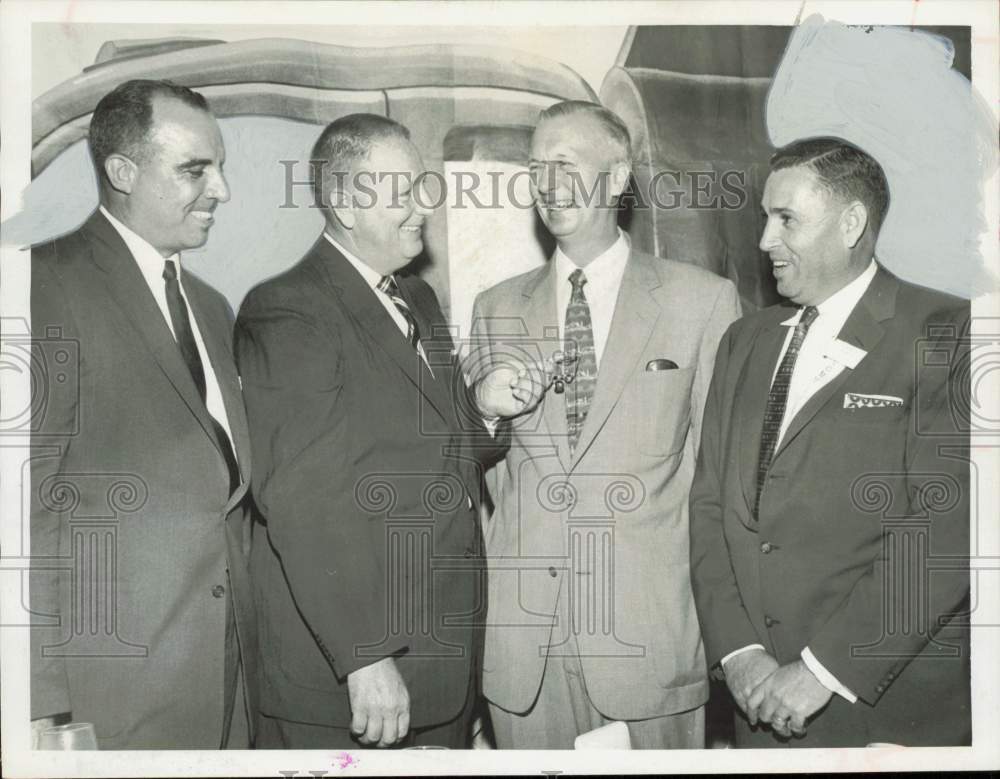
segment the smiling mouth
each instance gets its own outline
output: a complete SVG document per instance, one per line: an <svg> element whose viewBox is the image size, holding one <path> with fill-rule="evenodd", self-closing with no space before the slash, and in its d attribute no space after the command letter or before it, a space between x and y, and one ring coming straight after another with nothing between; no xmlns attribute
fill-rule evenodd
<svg viewBox="0 0 1000 779"><path fill-rule="evenodd" d="M550 201L543 203L544 208L550 211L557 211L564 210L575 207L573 200L556 200L554 201Z"/></svg>
<svg viewBox="0 0 1000 779"><path fill-rule="evenodd" d="M191 215L200 221L210 224L214 222L214 217L212 212L199 210L195 210L190 212Z"/></svg>
<svg viewBox="0 0 1000 779"><path fill-rule="evenodd" d="M403 225L400 229L401 231L413 234L420 234L422 227L421 225Z"/></svg>

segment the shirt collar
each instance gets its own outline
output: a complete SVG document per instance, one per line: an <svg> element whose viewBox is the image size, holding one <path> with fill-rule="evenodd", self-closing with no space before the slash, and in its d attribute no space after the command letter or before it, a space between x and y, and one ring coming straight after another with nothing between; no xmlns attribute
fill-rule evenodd
<svg viewBox="0 0 1000 779"><path fill-rule="evenodd" d="M180 256L178 252L166 258L147 241L111 214L104 206L100 205L99 210L119 234L142 271L147 278L158 279L162 277L166 260L173 260L177 269L178 278L180 278L181 270Z"/></svg>
<svg viewBox="0 0 1000 779"><path fill-rule="evenodd" d="M368 285L368 286L375 290L382 278L380 274L351 252L324 230L323 237L333 245L350 263L359 273Z"/></svg>
<svg viewBox="0 0 1000 779"><path fill-rule="evenodd" d="M873 258L866 269L855 279L836 292L816 307L820 316L834 316L845 319L855 307L868 288L877 271L877 264ZM797 326L804 308L800 307L793 316L780 323L786 326Z"/></svg>
<svg viewBox="0 0 1000 779"><path fill-rule="evenodd" d="M583 270L589 284L601 285L621 275L627 262L630 252L630 245L624 233L619 228L617 240L606 250L591 261ZM569 276L580 267L575 263L557 246L554 256L554 260L559 280L563 282L567 281Z"/></svg>

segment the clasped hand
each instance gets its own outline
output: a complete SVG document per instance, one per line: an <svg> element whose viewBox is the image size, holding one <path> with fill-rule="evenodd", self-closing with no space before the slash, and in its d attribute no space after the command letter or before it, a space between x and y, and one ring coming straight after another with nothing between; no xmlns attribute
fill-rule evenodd
<svg viewBox="0 0 1000 779"><path fill-rule="evenodd" d="M724 668L727 684L735 700L752 725L759 723L769 724L777 734L787 738L793 735L805 735L807 719L825 706L832 696L831 692L819 682L801 659L781 667L769 653L759 649L753 649L731 658Z"/></svg>
<svg viewBox="0 0 1000 779"><path fill-rule="evenodd" d="M392 657L388 657L348 674L348 689L352 714L351 731L363 745L374 744L380 747L386 747L403 740L408 733L410 720L410 704L409 693Z"/></svg>
<svg viewBox="0 0 1000 779"><path fill-rule="evenodd" d="M513 359L497 365L476 384L476 399L480 412L487 417L509 418L527 413L538 405L553 380L553 365L551 360L543 362L526 363Z"/></svg>

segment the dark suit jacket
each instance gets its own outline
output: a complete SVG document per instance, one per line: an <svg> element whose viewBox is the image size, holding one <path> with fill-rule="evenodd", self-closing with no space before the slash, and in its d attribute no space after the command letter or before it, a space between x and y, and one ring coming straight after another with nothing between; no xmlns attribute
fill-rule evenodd
<svg viewBox="0 0 1000 779"><path fill-rule="evenodd" d="M436 376L431 374L361 276L323 236L303 260L286 273L253 289L242 305L236 328L237 358L243 380L255 456L254 493L266 522L271 548L255 547L251 568L260 609L264 712L284 719L346 727L351 721L346 675L387 656L394 655L411 697L411 723L417 727L452 719L465 701L479 648L484 596L479 519L482 469L477 460L500 455L467 404L465 384L454 364L452 342L432 289L416 277L402 279L399 286L417 321ZM474 439L486 444L486 451L465 445Z"/></svg>
<svg viewBox="0 0 1000 779"><path fill-rule="evenodd" d="M255 626L247 572L250 527L244 507L248 479L231 495L227 469L208 415L174 339L131 254L111 224L98 211L76 232L32 250L33 414L32 422L31 603L33 617L31 670L32 718L71 712L74 720L95 723L100 748L218 748L232 713L238 652L242 645L248 695L255 706ZM189 273L183 285L220 385L239 463L249 475L249 437L231 347L231 314L222 296Z"/></svg>
<svg viewBox="0 0 1000 779"><path fill-rule="evenodd" d="M793 662L807 645L821 664L860 698L853 706L837 695L811 722L807 737L791 742L796 746L862 746L873 741L927 746L970 743L968 627L963 627L968 592L969 494L968 441L960 396L968 392L968 354L958 341L968 328L969 302L899 281L881 267L838 337L868 353L853 369L846 369L811 398L791 422L775 454L761 498L759 523L751 517L763 413L772 374L787 330L779 324L795 312L788 304L769 308L736 322L720 345L706 412L701 451L691 496L692 578L710 665L741 646L760 642L782 664ZM845 409L844 396L848 392L898 397L903 405L875 408ZM752 735L741 719L737 734L745 745L773 746L778 743L767 729Z"/></svg>

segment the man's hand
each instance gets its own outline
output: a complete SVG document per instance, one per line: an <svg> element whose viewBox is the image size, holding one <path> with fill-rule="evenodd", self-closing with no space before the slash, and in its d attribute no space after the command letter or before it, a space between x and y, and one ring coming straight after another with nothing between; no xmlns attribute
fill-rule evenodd
<svg viewBox="0 0 1000 779"><path fill-rule="evenodd" d="M495 367L476 383L475 396L480 412L486 417L495 417L508 418L529 412L540 402L552 380L550 371L544 363L535 363L528 365L512 360Z"/></svg>
<svg viewBox="0 0 1000 779"><path fill-rule="evenodd" d="M751 723L769 723L775 732L785 737L804 734L806 720L828 703L833 693L822 685L801 659L780 667L758 685L749 696L746 714Z"/></svg>
<svg viewBox="0 0 1000 779"><path fill-rule="evenodd" d="M763 649L755 648L740 653L732 657L724 664L723 669L727 685L735 701L743 712L747 713L747 702L754 689L765 679L779 667L777 660Z"/></svg>
<svg viewBox="0 0 1000 779"><path fill-rule="evenodd" d="M352 713L351 730L362 744L375 744L380 747L389 746L405 738L409 730L410 712L409 694L392 658L388 657L348 674L348 689Z"/></svg>

